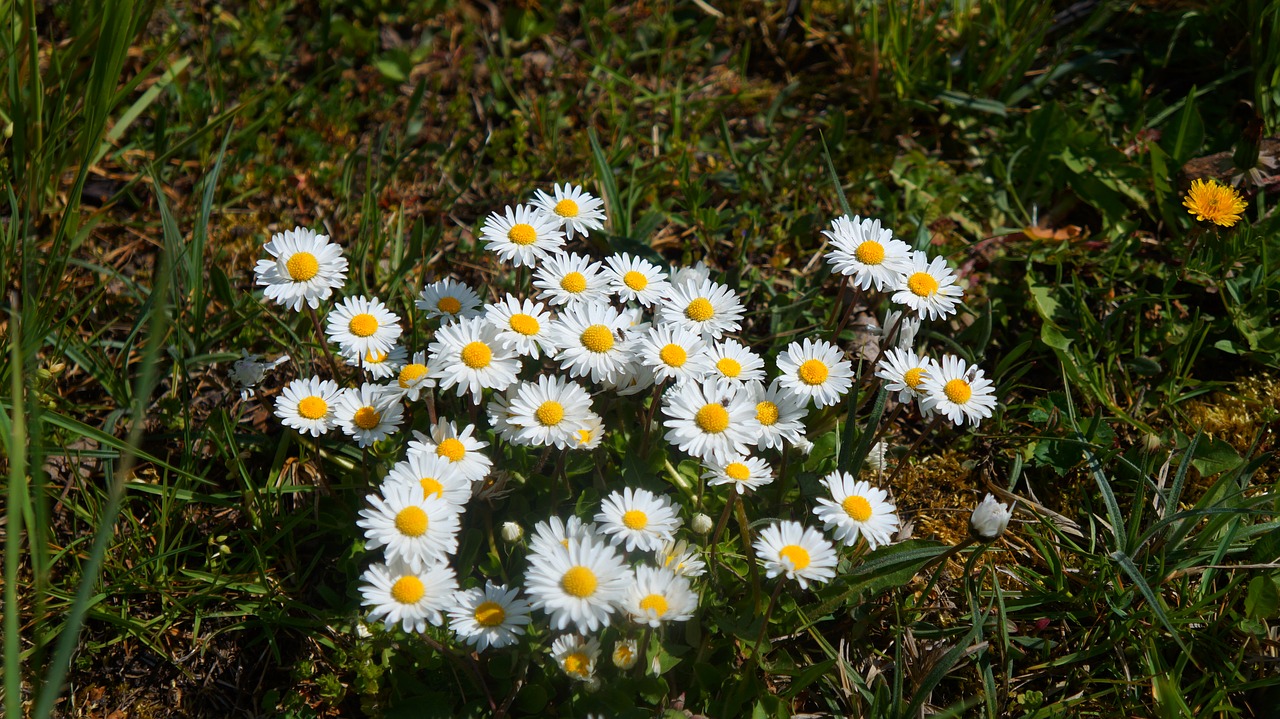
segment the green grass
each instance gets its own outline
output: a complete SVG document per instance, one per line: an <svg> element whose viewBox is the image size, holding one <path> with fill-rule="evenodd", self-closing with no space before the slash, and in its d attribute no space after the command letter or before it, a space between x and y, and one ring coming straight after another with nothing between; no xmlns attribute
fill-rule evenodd
<svg viewBox="0 0 1280 719"><path fill-rule="evenodd" d="M1250 192L1246 219L1228 231L1196 224L1181 205L1187 163L1241 144L1249 120L1275 135L1278 2L1099 3L1068 17L1069 3L1022 0L806 3L787 21L784 3L360 3L342 4L0 0L2 151L0 430L4 438L4 714L77 716L129 704L137 715L406 716L428 706L444 716L483 715L492 699L516 715L761 715L915 716L921 708L983 717L1263 715L1280 700L1274 668L1280 526L1277 520L1280 263L1273 185ZM480 286L515 287L473 240L486 213L565 179L605 195L611 224L586 248L596 256L628 250L685 266L704 259L748 299L747 342L769 358L795 338L830 331L842 310L818 253L825 225L843 209L880 218L909 244L946 256L970 284L961 316L921 333L931 348L979 361L996 383L1002 406L978 431L926 435L893 489L915 538L871 554L819 591L781 594L767 624L759 617L770 598L742 552L751 521L792 514L830 468L861 465L877 423L902 455L925 428L866 393L861 413L815 412L808 421L816 448L725 533L723 566L697 620L652 645L663 675L609 677L594 694L570 685L544 655L497 654L474 661L380 629L360 639L357 582L368 559L353 521L397 445L364 453L338 440L298 437L269 414L283 381L324 365L308 319L263 303L252 291L252 267L270 233L299 224L328 230L353 262L346 292L375 294L404 309L422 284L450 273ZM586 489L575 504L543 475L537 454L516 449L502 459L530 489L477 508L464 536L460 563L493 578L521 572L521 554L492 536L509 517L594 511L604 478L585 456L569 460L564 472ZM609 469L699 502L695 464L659 450L634 458L622 433L606 440ZM992 487L1031 501L1001 543L940 558L962 535L965 513ZM295 356L246 403L225 376L240 349ZM857 317L838 334L846 348L863 336ZM430 334L419 317L406 332L419 348ZM724 501L708 492L704 510L717 517Z"/></svg>

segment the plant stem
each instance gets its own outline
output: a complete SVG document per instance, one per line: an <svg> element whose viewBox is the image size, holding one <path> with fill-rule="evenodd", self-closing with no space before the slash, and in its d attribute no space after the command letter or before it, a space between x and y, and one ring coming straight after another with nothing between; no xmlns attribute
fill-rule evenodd
<svg viewBox="0 0 1280 719"><path fill-rule="evenodd" d="M768 625L770 618L786 580L785 576L779 576L775 589L771 595L770 601L764 614L761 627L753 648L752 665L758 667L761 654L761 646L766 638Z"/></svg>
<svg viewBox="0 0 1280 719"><path fill-rule="evenodd" d="M339 366L325 338L325 334L322 328L317 314L314 308L307 305L307 312L311 319L316 335L316 340L320 345L328 361L333 377L334 381L341 383L342 374L340 371Z"/></svg>
<svg viewBox="0 0 1280 719"><path fill-rule="evenodd" d="M737 501L738 494L735 490L730 492L730 496L726 501L725 507L710 538L710 548L709 565L713 574L715 569L716 555L716 551L719 537L726 524L734 503Z"/></svg>

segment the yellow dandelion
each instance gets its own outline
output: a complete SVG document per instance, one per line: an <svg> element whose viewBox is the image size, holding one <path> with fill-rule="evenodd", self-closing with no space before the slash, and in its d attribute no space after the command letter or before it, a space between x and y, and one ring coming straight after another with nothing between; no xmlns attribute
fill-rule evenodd
<svg viewBox="0 0 1280 719"><path fill-rule="evenodd" d="M1213 179L1206 181L1201 179L1194 181L1183 202L1190 214L1195 215L1198 221L1208 221L1223 227L1231 227L1239 221L1247 204L1235 189L1224 185Z"/></svg>

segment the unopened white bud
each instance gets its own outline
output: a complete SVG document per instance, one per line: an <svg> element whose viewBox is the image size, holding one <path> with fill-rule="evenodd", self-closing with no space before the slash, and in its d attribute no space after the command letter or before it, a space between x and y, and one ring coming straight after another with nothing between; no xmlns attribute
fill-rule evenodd
<svg viewBox="0 0 1280 719"><path fill-rule="evenodd" d="M878 474L884 472L886 468L886 454L888 447L886 443L882 441L876 443L869 452L866 460L868 468L873 472Z"/></svg>
<svg viewBox="0 0 1280 719"><path fill-rule="evenodd" d="M612 654L612 661L615 666L625 671L631 669L636 663L638 659L637 645L635 640L628 639L618 641Z"/></svg>
<svg viewBox="0 0 1280 719"><path fill-rule="evenodd" d="M713 529L713 520L707 515L703 513L697 513L692 518L690 524L691 529L696 533L701 534L707 534Z"/></svg>
<svg viewBox="0 0 1280 719"><path fill-rule="evenodd" d="M987 494L984 499L974 510L970 519L970 529L974 537L980 540L989 542L997 539L1004 533L1012 514L1011 510L1008 505L998 502L993 495Z"/></svg>
<svg viewBox="0 0 1280 719"><path fill-rule="evenodd" d="M517 542L522 538L524 533L522 527L518 524L514 522L504 522L501 527L501 535L504 540L508 542Z"/></svg>
<svg viewBox="0 0 1280 719"><path fill-rule="evenodd" d="M794 446L806 455L810 454L814 448L814 444L806 438L800 437L793 442L793 446Z"/></svg>

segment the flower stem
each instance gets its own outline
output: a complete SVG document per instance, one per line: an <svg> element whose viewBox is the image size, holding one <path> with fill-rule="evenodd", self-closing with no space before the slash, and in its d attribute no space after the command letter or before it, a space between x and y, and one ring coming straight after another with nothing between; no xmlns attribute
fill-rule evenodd
<svg viewBox="0 0 1280 719"><path fill-rule="evenodd" d="M317 314L314 308L308 305L307 310L316 333L316 338L322 349L328 361L333 377L334 381L341 383L342 379L342 374L334 356L327 342Z"/></svg>
<svg viewBox="0 0 1280 719"><path fill-rule="evenodd" d="M719 537L725 526L733 506L737 499L738 493L732 490L722 513L710 538L710 549L709 564L713 573L716 565L716 551Z"/></svg>
<svg viewBox="0 0 1280 719"><path fill-rule="evenodd" d="M761 627L753 648L753 655L751 661L753 667L758 666L762 650L762 645L767 635L767 630L770 618L785 582L785 576L778 578L778 582L771 596L770 601L764 614Z"/></svg>

